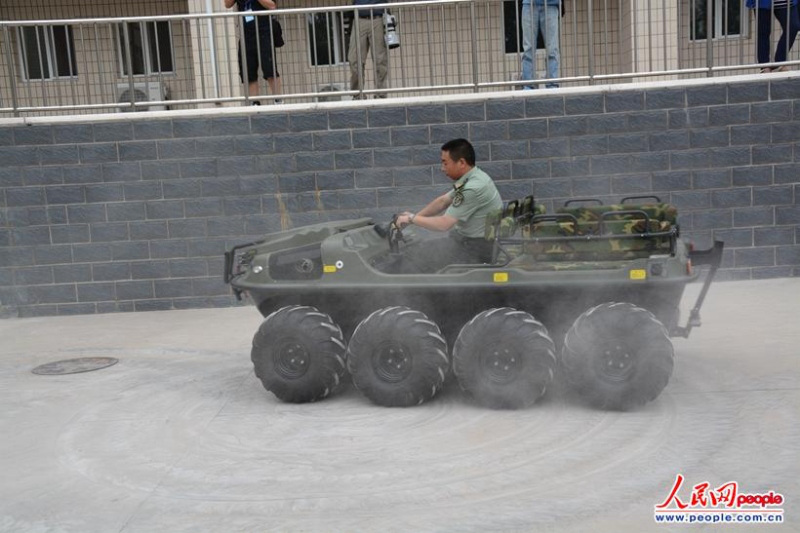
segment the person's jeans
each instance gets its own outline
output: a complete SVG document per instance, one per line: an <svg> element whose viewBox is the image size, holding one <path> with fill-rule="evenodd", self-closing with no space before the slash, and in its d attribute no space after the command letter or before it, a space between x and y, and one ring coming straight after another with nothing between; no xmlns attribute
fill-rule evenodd
<svg viewBox="0 0 800 533"><path fill-rule="evenodd" d="M757 46L758 63L765 63L770 62L770 38L772 22L771 18L773 13L782 28L783 32L777 45L775 55L775 62L782 62L786 60L787 53L792 47L800 26L800 17L797 6L790 6L787 12L787 7L779 7L772 9L757 9Z"/></svg>
<svg viewBox="0 0 800 533"><path fill-rule="evenodd" d="M535 63L535 55L539 32L542 31L547 53L546 70L547 78L559 78L560 51L559 43L560 6L539 6L525 4L522 9L521 20L523 39L522 70L522 80L536 80ZM546 83L547 88L558 87L558 83ZM533 85L526 85L524 89L532 89Z"/></svg>

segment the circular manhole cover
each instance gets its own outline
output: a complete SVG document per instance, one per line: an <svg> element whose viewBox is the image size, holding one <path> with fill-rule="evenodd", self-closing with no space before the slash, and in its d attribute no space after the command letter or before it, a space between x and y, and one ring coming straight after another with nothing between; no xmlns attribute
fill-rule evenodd
<svg viewBox="0 0 800 533"><path fill-rule="evenodd" d="M119 359L108 357L87 357L74 359L58 361L38 366L31 371L35 374L46 375L58 375L79 373L97 370L111 366L117 363Z"/></svg>

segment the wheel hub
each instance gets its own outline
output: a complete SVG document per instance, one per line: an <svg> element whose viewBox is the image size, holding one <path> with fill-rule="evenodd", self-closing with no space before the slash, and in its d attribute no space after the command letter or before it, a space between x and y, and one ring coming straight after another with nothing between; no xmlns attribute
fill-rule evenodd
<svg viewBox="0 0 800 533"><path fill-rule="evenodd" d="M484 370L484 374L492 383L504 384L508 383L516 379L522 364L522 360L519 354L514 350L507 348L502 348L488 347L484 349L482 359L482 366Z"/></svg>
<svg viewBox="0 0 800 533"><path fill-rule="evenodd" d="M609 381L616 382L627 382L635 371L636 361L635 353L623 342L611 342L601 346L597 354L597 358L598 374Z"/></svg>
<svg viewBox="0 0 800 533"><path fill-rule="evenodd" d="M390 383L399 383L408 377L411 373L413 365L413 360L406 347L399 343L392 341L381 344L373 355L373 368L376 374L382 381Z"/></svg>
<svg viewBox="0 0 800 533"><path fill-rule="evenodd" d="M290 340L282 344L275 353L274 358L275 367L278 374L283 377L289 379L297 379L305 375L310 365L310 356L304 345L294 340Z"/></svg>

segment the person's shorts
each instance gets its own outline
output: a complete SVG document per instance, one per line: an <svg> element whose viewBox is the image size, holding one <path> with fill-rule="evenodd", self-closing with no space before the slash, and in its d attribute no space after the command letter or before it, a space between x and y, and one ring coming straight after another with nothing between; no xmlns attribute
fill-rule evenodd
<svg viewBox="0 0 800 533"><path fill-rule="evenodd" d="M260 63L264 79L279 77L280 75L273 60L273 49L271 39L271 33L268 25L263 25L257 33L254 28L245 28L245 52L247 63L247 80L249 84L258 80L258 68ZM237 55L239 65L240 79L243 71L242 66L242 53L241 44Z"/></svg>

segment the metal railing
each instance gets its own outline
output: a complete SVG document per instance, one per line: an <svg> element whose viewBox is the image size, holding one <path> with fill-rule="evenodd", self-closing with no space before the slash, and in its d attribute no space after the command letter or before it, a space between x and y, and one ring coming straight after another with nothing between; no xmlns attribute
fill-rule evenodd
<svg viewBox="0 0 800 533"><path fill-rule="evenodd" d="M362 18L353 6L284 9L252 13L257 22L245 22L243 13L229 12L143 17L0 21L0 116L56 115L143 110L189 109L225 105L316 102L356 98L413 96L511 90L558 85L564 87L658 79L680 79L784 69L800 64L790 39L778 42L784 22L792 35L798 8L747 9L745 0L590 0L566 2L553 27L544 23L532 57L531 79L520 79L524 40L534 40L531 22L517 0L431 0L377 5L374 10L390 9L401 45L387 50L388 83L380 87L381 54L374 53L385 41L384 17ZM262 71L253 93L238 72L248 53L267 55L276 69L265 76L281 80L279 85L264 84ZM272 25L260 23L269 18L281 23L285 46L275 47ZM558 69L548 71L550 43L559 43ZM366 69L351 68L353 60L366 62Z"/></svg>

